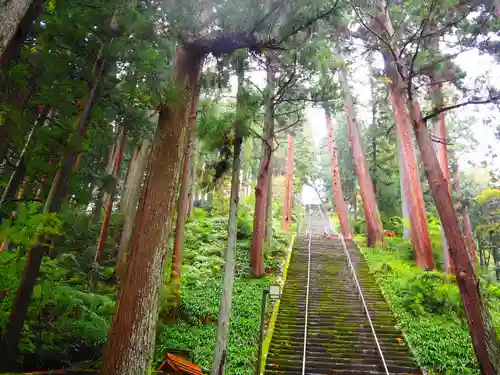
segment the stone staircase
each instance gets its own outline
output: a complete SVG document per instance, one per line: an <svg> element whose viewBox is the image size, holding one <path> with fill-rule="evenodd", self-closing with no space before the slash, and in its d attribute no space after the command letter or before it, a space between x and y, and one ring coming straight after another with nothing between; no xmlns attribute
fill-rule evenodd
<svg viewBox="0 0 500 375"><path fill-rule="evenodd" d="M318 216L311 221L311 263L305 374L313 375L337 375L386 374L356 286L349 268L341 240L337 236L329 240L324 234L324 226ZM300 236L293 253L268 354L264 373L270 375L276 374L295 375L302 374L304 339L308 255L308 236ZM367 266L353 243L346 243L355 268L388 369L391 374L420 374L407 347L404 343L402 334L395 328L395 322L390 310L374 280L370 277Z"/></svg>

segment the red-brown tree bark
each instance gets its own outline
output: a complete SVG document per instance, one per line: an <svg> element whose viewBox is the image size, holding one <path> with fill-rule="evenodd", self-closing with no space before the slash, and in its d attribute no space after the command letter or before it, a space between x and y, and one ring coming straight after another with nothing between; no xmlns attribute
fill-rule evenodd
<svg viewBox="0 0 500 375"><path fill-rule="evenodd" d="M194 128L196 124L196 115L198 104L198 95L196 94L193 100L190 122L190 137L183 163L183 168L177 205L177 213L173 249L172 260L171 279L173 286L173 301L171 312L172 317L178 318L180 314L181 294L181 281L182 255L184 246L185 230L185 226L190 196L190 185L191 163L193 154L194 134Z"/></svg>
<svg viewBox="0 0 500 375"><path fill-rule="evenodd" d="M396 134L397 147L398 151L399 171L400 189L401 201L401 210L403 222L403 238L406 240L411 240L411 234L410 236L411 228L409 220L409 215L408 204L405 187L405 180L403 172L404 168L404 162L402 159L402 153L399 138Z"/></svg>
<svg viewBox="0 0 500 375"><path fill-rule="evenodd" d="M343 62L338 72L344 98L344 104L349 132L349 137L351 145L359 183L366 225L367 237L367 246L383 246L384 240L384 233L377 205L375 191L369 172L361 140L360 132L357 124L353 100L349 84L346 65ZM343 61L340 49L335 43L334 48L336 57L339 61Z"/></svg>
<svg viewBox="0 0 500 375"><path fill-rule="evenodd" d="M100 371L104 375L141 375L147 372L151 364L153 352L157 319L158 297L163 284L164 268L170 235L172 215L175 205L183 156L187 149L191 108L197 89L204 53L198 53L196 49L178 46L173 69L173 83L181 92L180 99L161 108L158 123L158 130L148 163L147 175L141 195L129 248L116 311L106 346Z"/></svg>
<svg viewBox="0 0 500 375"><path fill-rule="evenodd" d="M435 138L434 147L439 163L441 169L448 184L450 196L452 196L451 189L451 177L448 160L447 149L447 141L445 119L445 113L441 113L434 118L434 134ZM434 70L430 75L431 85L430 89L431 101L434 110L438 110L443 107L442 77ZM451 262L447 241L442 225L441 226L444 268L447 273L453 273L453 268ZM433 41L431 49L436 54L438 50L438 45L437 41Z"/></svg>
<svg viewBox="0 0 500 375"><path fill-rule="evenodd" d="M465 204L460 204L459 211L462 217L464 238L468 249L468 253L470 258L473 265L477 265L477 254L474 241L474 237L473 230L468 211L468 206ZM461 196L461 185L460 170L457 164L455 175L455 191L459 200Z"/></svg>
<svg viewBox="0 0 500 375"><path fill-rule="evenodd" d="M102 225L99 239L95 256L95 261L99 263L102 261L104 254L104 248L107 237L112 211L114 191L106 193L106 210ZM111 174L115 182L112 190L115 190L125 146L126 136L126 130L124 126L121 126L116 142L115 148L114 157L112 158L113 166Z"/></svg>
<svg viewBox="0 0 500 375"><path fill-rule="evenodd" d="M196 197L197 173L198 169L199 151L199 141L195 139L194 141L192 154L193 153L192 160L193 158L192 164L190 182L190 197L188 206L187 215L189 217L191 216L194 204Z"/></svg>
<svg viewBox="0 0 500 375"><path fill-rule="evenodd" d="M340 224L342 234L346 240L352 240L352 231L349 218L348 207L343 194L341 182L341 172L338 163L336 144L330 109L328 105L324 104L323 106L325 114L326 124L328 132L328 143L331 156L331 166L332 180L334 200Z"/></svg>
<svg viewBox="0 0 500 375"><path fill-rule="evenodd" d="M252 237L251 250L251 268L253 276L261 277L264 273L264 246L266 230L266 225L268 190L268 176L272 167L272 144L274 124L274 105L273 101L274 83L274 72L271 63L271 59L268 55L266 64L267 78L267 90L268 94L266 98L265 109L264 128L260 162L259 166L255 191L255 205Z"/></svg>
<svg viewBox="0 0 500 375"><path fill-rule="evenodd" d="M430 270L435 268L435 262L433 258L421 183L413 147L411 122L406 109L406 85L398 70L398 61L395 60L394 48L384 48L382 52L385 68L385 72L389 80L388 87L389 97L393 112L396 129L396 135L399 139L400 145L401 159L403 163L403 177L405 180L403 186L407 199L410 223L410 230L416 262L419 267ZM392 24L385 10L380 12L377 18L378 24L385 33L392 35L393 31ZM380 1L380 9L386 9L384 1Z"/></svg>
<svg viewBox="0 0 500 375"><path fill-rule="evenodd" d="M389 95L395 119L397 135L399 137L401 156L403 163L403 177L405 180L404 189L408 204L408 213L410 221L410 230L413 248L415 253L415 259L418 266L424 269L430 270L435 268L435 263L433 258L424 203L420 177L414 153L410 122L407 114L405 110L404 90L398 89L395 85L389 84Z"/></svg>
<svg viewBox="0 0 500 375"><path fill-rule="evenodd" d="M264 249L272 250L272 239L273 207L273 164L272 155L268 166L268 170L266 184L266 207L265 228L265 232ZM274 138L271 138L271 143L273 143ZM273 130L274 133L274 127Z"/></svg>
<svg viewBox="0 0 500 375"><path fill-rule="evenodd" d="M293 135L289 133L287 137L288 142L287 157L286 171L285 180L285 191L283 211L283 227L285 231L289 231L290 229L292 215L293 203L293 183L294 161L294 140Z"/></svg>
<svg viewBox="0 0 500 375"><path fill-rule="evenodd" d="M255 188L255 207L253 225L251 253L251 267L253 276L261 277L264 273L264 249L265 229L267 210L266 201L267 203L267 174L268 174L271 161L271 150L267 145L263 145L263 149L259 169L256 187Z"/></svg>
<svg viewBox="0 0 500 375"><path fill-rule="evenodd" d="M177 213L172 258L171 280L173 288L173 296L171 314L174 318L178 318L180 313L180 308L181 298L180 291L181 275L182 261L181 259L184 245L185 227L189 194L190 152L190 146L189 144L183 163L183 169L177 206Z"/></svg>
<svg viewBox="0 0 500 375"><path fill-rule="evenodd" d="M117 255L116 270L117 275L121 280L123 272L124 264L126 260L126 252L130 239L134 225L135 215L139 198L141 184L144 178L144 173L150 147L150 141L146 138L137 148L133 154L124 188L123 197L120 206L120 210L124 217L124 223L121 236L120 243Z"/></svg>

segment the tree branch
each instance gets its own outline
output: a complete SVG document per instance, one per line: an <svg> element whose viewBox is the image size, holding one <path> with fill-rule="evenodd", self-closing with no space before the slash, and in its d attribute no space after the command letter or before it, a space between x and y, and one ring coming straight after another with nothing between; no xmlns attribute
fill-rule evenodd
<svg viewBox="0 0 500 375"><path fill-rule="evenodd" d="M483 100L471 100L453 105L436 109L432 111L422 118L423 121L427 121L444 112L462 107L469 105L478 104L484 104L493 103L499 101L500 101L500 94Z"/></svg>
<svg viewBox="0 0 500 375"><path fill-rule="evenodd" d="M280 3L284 3L281 1L282 2L277 1L268 13L267 13L258 21L256 23L252 29L249 33L250 36L254 34L263 24L279 7Z"/></svg>
<svg viewBox="0 0 500 375"><path fill-rule="evenodd" d="M273 136L281 132L296 126L299 123L303 120L302 118L298 118L296 121L291 124L281 128L277 130L273 133Z"/></svg>
<svg viewBox="0 0 500 375"><path fill-rule="evenodd" d="M415 51L412 57L408 75L407 85L408 97L412 101L412 81L414 74L413 70L420 47L422 40L422 36L426 28L426 27L430 20L432 12L437 1L432 1L429 7L429 11L424 19L421 23L420 31L420 35L417 41L417 44L415 48Z"/></svg>
<svg viewBox="0 0 500 375"><path fill-rule="evenodd" d="M360 14L354 5L352 7L360 23L372 34L385 45L390 54L392 55L397 67L398 71L403 78L404 76L403 71L399 63L400 60L397 55L390 42L387 41L380 35L368 26L363 20ZM385 27L378 17L372 17L377 23L382 24L385 30ZM386 29L386 32L390 39L392 38L391 34L390 36Z"/></svg>
<svg viewBox="0 0 500 375"><path fill-rule="evenodd" d="M274 45L278 46L292 36L312 25L319 20L324 18L332 14L337 8L337 7L339 0L336 0L332 7L320 13L314 17L313 17L301 25L293 29L287 34L274 44Z"/></svg>

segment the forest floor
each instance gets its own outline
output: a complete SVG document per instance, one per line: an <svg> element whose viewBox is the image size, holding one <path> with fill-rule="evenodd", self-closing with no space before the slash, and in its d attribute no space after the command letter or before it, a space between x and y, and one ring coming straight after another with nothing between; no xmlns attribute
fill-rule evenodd
<svg viewBox="0 0 500 375"><path fill-rule="evenodd" d="M106 266L100 269L97 278L90 266L85 267L85 252L79 250L72 254L64 253L44 260L39 281L35 289L21 344L22 371L36 371L67 368L97 369L113 315L118 288L114 274L114 267ZM161 363L167 351L183 351L189 354L190 359L205 371L210 369L213 355L222 286L223 255L227 244L227 213L214 210L211 214L202 209L196 209L187 223L183 262L181 318L173 322L169 315L171 298L170 273L170 263L165 269L165 282L160 301L160 310L155 351L155 366ZM279 220L274 219L274 250L266 252L265 263L268 276L256 279L250 275L249 256L252 227L252 202L242 202L238 221L238 242L236 256L236 278L234 284L232 318L231 316L227 373L234 375L253 375L258 350L261 296L275 273L280 271L291 238L281 230ZM10 310L26 259L21 251L0 252L0 296L0 334L4 333ZM90 288L90 279L99 280Z"/></svg>
<svg viewBox="0 0 500 375"><path fill-rule="evenodd" d="M387 239L388 249L369 248L363 247L362 251L372 273L390 306L410 348L420 367L427 369L432 374L463 375L478 375L479 371L465 319L459 291L454 276L440 271L425 272L411 263L412 251L408 246L408 242L399 237ZM483 279L481 285L483 294L486 298L496 331L500 333L500 284L488 282Z"/></svg>

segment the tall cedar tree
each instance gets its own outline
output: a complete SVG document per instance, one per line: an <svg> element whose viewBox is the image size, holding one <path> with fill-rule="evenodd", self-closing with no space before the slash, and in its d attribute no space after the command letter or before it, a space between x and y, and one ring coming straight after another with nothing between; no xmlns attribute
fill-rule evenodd
<svg viewBox="0 0 500 375"><path fill-rule="evenodd" d="M392 107L401 156L401 161L404 165L402 170L404 181L403 188L408 204L408 208L410 223L412 244L414 249L416 262L419 267L428 270L434 269L435 266L428 229L427 220L420 177L415 156L411 132L411 121L406 111L405 100L406 88L404 83L398 73L397 62L394 61L391 49L384 47L382 52L386 74L390 81L388 84L389 98ZM379 19L378 22L383 21Z"/></svg>
<svg viewBox="0 0 500 375"><path fill-rule="evenodd" d="M341 228L342 234L346 240L352 240L352 232L347 203L344 198L342 187L340 169L338 164L337 149L330 108L328 104L324 103L323 105L328 133L328 144L331 157L331 167L332 181L334 200Z"/></svg>
<svg viewBox="0 0 500 375"><path fill-rule="evenodd" d="M286 171L285 182L285 192L283 210L283 228L285 231L289 231L291 225L293 205L293 189L294 155L294 138L292 134L288 132L287 139L288 144L287 151Z"/></svg>
<svg viewBox="0 0 500 375"><path fill-rule="evenodd" d="M477 254L474 241L474 234L468 210L468 206L467 203L460 202L459 208L459 212L462 216L464 238L466 242L469 254L469 255L474 266L477 264ZM461 181L460 170L457 164L455 172L455 180L454 182L455 192L459 200L461 196Z"/></svg>
<svg viewBox="0 0 500 375"><path fill-rule="evenodd" d="M190 191L191 159L198 155L193 155L194 131L196 118L196 114L198 98L198 93L193 102L191 117L191 132L188 146L184 157L182 175L180 185L179 195L177 205L177 213L172 258L171 280L173 285L173 303L171 315L177 319L180 315L181 294L180 292L181 280L182 256L184 245L185 227L190 196Z"/></svg>
<svg viewBox="0 0 500 375"><path fill-rule="evenodd" d="M266 94L264 108L264 126L261 152L261 156L255 190L255 206L251 247L251 267L253 275L259 277L264 274L264 249L266 226L266 217L268 212L267 205L267 200L272 198L268 196L269 188L268 174L271 173L272 164L272 143L274 128L274 105L273 101L274 93L274 69L272 65L272 58L266 55L266 69L267 77Z"/></svg>
<svg viewBox="0 0 500 375"><path fill-rule="evenodd" d="M227 248L225 252L224 275L222 296L220 304L217 333L212 366L211 375L217 375L224 374L227 358L229 331L229 321L231 314L232 296L235 266L235 258L238 227L238 208L240 184L241 160L244 124L243 101L244 65L245 62L243 57L239 56L236 61L236 68L238 80L238 85L236 109L235 130L231 186L228 226L228 233Z"/></svg>
<svg viewBox="0 0 500 375"><path fill-rule="evenodd" d="M354 104L348 80L347 68L343 59L339 46L334 43L335 58L339 61L341 66L338 71L340 84L341 85L344 99L344 104L349 132L349 136L353 154L360 187L361 199L362 197L367 234L367 242L368 246L382 246L384 242L384 233L376 201L375 190L369 172L361 140L360 131L356 120Z"/></svg>
<svg viewBox="0 0 500 375"><path fill-rule="evenodd" d="M172 214L175 205L182 161L188 144L189 120L196 94L204 54L196 49L179 46L176 53L173 71L173 84L179 92L179 100L172 104L166 104L159 110L158 131L154 141L147 169L147 175L142 191L131 238L116 311L103 358L100 373L104 375L129 375L145 374L150 366L153 352L159 292L163 283L164 268L170 235Z"/></svg>
<svg viewBox="0 0 500 375"><path fill-rule="evenodd" d="M107 235L109 228L112 211L114 196L114 192L116 188L121 162L123 157L126 139L126 126L120 126L116 142L112 147L112 169L110 174L114 182L112 188L113 191L109 192L105 195L105 214L102 225L96 252L95 259L99 264L103 259L104 255L104 249L107 238Z"/></svg>
<svg viewBox="0 0 500 375"><path fill-rule="evenodd" d="M447 141L445 118L444 111L433 119L434 124L433 131L435 138L434 146L442 172L447 182L450 194L452 197L451 180L451 175L448 162ZM444 106L444 101L442 83L444 78L444 74L440 73L437 65L434 65L430 70L429 76L430 80L430 94L433 110L438 110ZM453 269L449 255L449 250L445 234L441 225L444 267L447 273L453 273ZM437 56L439 49L439 42L437 38L430 38L430 51L432 55ZM437 28L432 25L432 29ZM431 22L433 25L435 22Z"/></svg>
<svg viewBox="0 0 500 375"><path fill-rule="evenodd" d="M133 154L125 183L122 200L120 206L120 210L124 218L124 222L117 255L116 268L116 274L121 278L126 260L126 251L130 241L137 208L137 203L139 199L140 189L144 176L145 169L150 147L150 141L146 138L136 149Z"/></svg>
<svg viewBox="0 0 500 375"><path fill-rule="evenodd" d="M389 53L385 50L384 55L386 67L386 73L391 82L389 86L390 92L400 94L397 98L391 98L391 102L399 106L398 111L403 110L407 104L428 182L446 235L453 266L456 272L457 280L474 349L482 375L494 375L500 372L500 346L487 309L484 304L473 267L468 255L466 244L460 230L458 220L447 182L443 174L436 154L434 150L426 122L423 118L419 104L413 96L411 89L406 93L407 83L397 67L402 62L397 60L398 53ZM385 4L382 0L379 4L379 13L376 18L386 31L382 36L388 40L395 33ZM397 51L390 41L388 45L393 51Z"/></svg>

